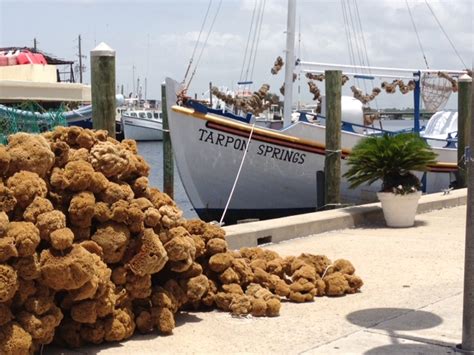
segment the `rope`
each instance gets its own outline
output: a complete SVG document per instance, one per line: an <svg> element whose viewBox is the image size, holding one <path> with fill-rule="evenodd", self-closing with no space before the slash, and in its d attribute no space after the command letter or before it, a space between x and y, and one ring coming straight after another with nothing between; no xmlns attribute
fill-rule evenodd
<svg viewBox="0 0 474 355"><path fill-rule="evenodd" d="M321 279L325 279L324 278L326 274L329 269L330 268L334 266L335 265L331 264L327 266L324 271L321 277Z"/></svg>
<svg viewBox="0 0 474 355"><path fill-rule="evenodd" d="M222 4L222 0L220 0L215 14L208 32L204 43L202 47L197 61L194 69L187 85L186 86L185 90L186 92L195 74L203 53L206 46L211 33L217 17L220 10Z"/></svg>
<svg viewBox="0 0 474 355"><path fill-rule="evenodd" d="M456 54L463 65L463 66L467 68L468 67L464 62L453 43L449 37L447 33L444 29L442 25L429 4L427 0L425 0L425 2L428 8L432 14L438 24L440 28L452 47L455 53Z"/></svg>
<svg viewBox="0 0 474 355"><path fill-rule="evenodd" d="M426 66L427 69L429 69L428 61L427 60L419 35L415 22L413 18L411 10L408 3L408 0L405 0L406 4L409 14L413 27L414 28L418 43L424 59Z"/></svg>
<svg viewBox="0 0 474 355"><path fill-rule="evenodd" d="M206 22L207 22L207 18L209 13L210 8L212 4L212 0L210 0L209 3L204 19L201 26L200 32L196 41L190 60L182 83L185 83L187 77L193 61L202 33Z"/></svg>
<svg viewBox="0 0 474 355"><path fill-rule="evenodd" d="M341 154L342 152L342 150L341 149L335 150L330 150L326 149L325 152L325 156L328 157L332 156L333 155Z"/></svg>
<svg viewBox="0 0 474 355"><path fill-rule="evenodd" d="M237 183L242 169L243 164L245 160L249 147L253 133L255 125L255 123L254 123L251 128L251 129L247 143L237 174L227 202L220 220L218 225L222 226L224 218L231 200Z"/></svg>

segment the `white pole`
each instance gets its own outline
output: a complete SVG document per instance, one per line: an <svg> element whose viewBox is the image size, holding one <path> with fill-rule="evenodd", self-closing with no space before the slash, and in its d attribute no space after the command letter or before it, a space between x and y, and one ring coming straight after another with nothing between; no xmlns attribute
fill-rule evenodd
<svg viewBox="0 0 474 355"><path fill-rule="evenodd" d="M396 72L407 73L407 72L411 73L419 71L423 73L436 73L440 71L445 72L451 74L464 74L468 72L460 70L438 69L428 69L424 70L412 69L401 68L381 67L366 66L354 65L349 65L330 63L322 63L316 62L300 61L299 64L303 67L319 67L342 70L347 69L365 69L373 71Z"/></svg>
<svg viewBox="0 0 474 355"><path fill-rule="evenodd" d="M284 114L283 112L284 126L286 127L290 125L291 123L293 88L293 74L295 62L294 52L295 36L296 0L288 0L287 28L286 39L286 52L285 75L284 92L285 90L284 101Z"/></svg>
<svg viewBox="0 0 474 355"><path fill-rule="evenodd" d="M398 75L382 74L378 74L374 73L366 74L350 72L342 72L343 75L352 76L366 77L371 78L369 77L378 78L387 78L406 79L414 79L414 76ZM326 70L309 70L306 69L301 71L305 73L309 73L324 74Z"/></svg>

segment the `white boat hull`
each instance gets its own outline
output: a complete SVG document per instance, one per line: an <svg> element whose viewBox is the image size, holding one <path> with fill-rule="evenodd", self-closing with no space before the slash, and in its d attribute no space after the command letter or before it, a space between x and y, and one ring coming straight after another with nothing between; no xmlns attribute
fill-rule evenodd
<svg viewBox="0 0 474 355"><path fill-rule="evenodd" d="M122 115L122 127L125 139L131 139L139 141L158 141L163 139L163 129L161 120L155 120L140 118L133 117Z"/></svg>
<svg viewBox="0 0 474 355"><path fill-rule="evenodd" d="M325 126L298 122L282 132L255 126L244 164L225 218L226 223L235 223L238 219L253 218L267 218L307 212L316 210L317 193L316 188L316 171L324 171L325 149ZM219 219L227 202L242 159L251 129L250 125L212 114L196 113L193 109L169 105L168 110L170 130L175 158L180 176L189 198L200 217L206 220ZM346 203L362 203L376 200L376 192L380 190L380 185L375 184L351 190L347 181L343 180L341 184L341 198ZM441 174L432 172L427 174L426 183L426 192L433 192L448 187L450 180L450 173ZM343 157L347 156L351 148L364 136L359 134L342 132ZM455 150L444 150L443 159L455 162ZM168 81L167 97L172 98L175 90ZM347 169L344 159L341 166L343 174Z"/></svg>

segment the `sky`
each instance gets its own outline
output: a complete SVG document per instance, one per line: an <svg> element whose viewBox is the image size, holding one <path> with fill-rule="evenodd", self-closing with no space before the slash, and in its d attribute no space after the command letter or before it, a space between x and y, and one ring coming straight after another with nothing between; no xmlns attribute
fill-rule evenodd
<svg viewBox="0 0 474 355"><path fill-rule="evenodd" d="M167 76L182 80L194 49L210 0L157 0L153 1L89 0L0 0L0 47L15 46L32 46L36 37L38 49L64 59L77 60L78 44L77 37L81 34L86 67L90 67L90 51L102 41L116 50L116 82L127 94L133 90L133 78L140 78L143 95L146 77L148 98L161 98L161 84ZM354 11L357 4L366 46L366 53L371 65L380 66L424 69L426 67L407 8L407 1L413 15L421 42L430 68L459 70L465 68L451 46L426 5L427 1L432 8L465 64L473 67L473 0L466 0L297 0L297 35L295 53L301 60L345 64L351 64L341 3L351 4ZM270 70L278 54L284 58L287 0L222 0L214 25L202 54L201 50L220 0L212 0L209 14L192 64L199 62L189 89L190 94L206 95L210 81L217 86L235 88L243 70L244 57L254 7L265 4L252 78L254 91L264 83L270 84L272 92L277 92L284 81L284 69L277 75L271 75ZM379 107L412 107L413 96L397 94L389 95L383 93L370 105ZM294 100L312 104L306 81L301 79L301 95L294 94ZM345 86L342 93L349 94L349 86L355 84L370 91L373 85L378 86L379 82L358 81ZM453 109L456 105L456 95L452 95L447 106ZM88 69L83 76L86 83L91 82ZM319 88L324 92L324 83L318 83Z"/></svg>

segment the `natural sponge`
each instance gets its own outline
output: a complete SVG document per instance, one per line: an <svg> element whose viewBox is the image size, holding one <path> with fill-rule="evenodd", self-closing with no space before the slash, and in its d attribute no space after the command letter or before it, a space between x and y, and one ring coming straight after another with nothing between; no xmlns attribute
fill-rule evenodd
<svg viewBox="0 0 474 355"><path fill-rule="evenodd" d="M116 176L126 171L128 167L129 163L128 155L127 150L119 145L116 145L111 142L100 142L94 146L91 150L91 162L95 169L103 173L107 177L111 177Z"/></svg>
<svg viewBox="0 0 474 355"><path fill-rule="evenodd" d="M13 297L19 286L19 284L16 271L12 267L8 265L0 264L0 303L9 301Z"/></svg>
<svg viewBox="0 0 474 355"><path fill-rule="evenodd" d="M83 286L86 282L90 280L94 273L94 255L78 244L74 244L70 252L65 255L59 252L47 249L42 251L40 257L41 274L45 285L55 290L73 290Z"/></svg>
<svg viewBox="0 0 474 355"><path fill-rule="evenodd" d="M30 334L21 327L18 323L14 322L10 322L0 328L0 353L7 355L16 355L31 354L33 351L33 347L32 338Z"/></svg>
<svg viewBox="0 0 474 355"><path fill-rule="evenodd" d="M130 270L137 275L142 276L159 272L165 265L168 260L168 255L159 238L154 232L153 229L146 229L141 235L138 240L136 253L128 263Z"/></svg>
<svg viewBox="0 0 474 355"><path fill-rule="evenodd" d="M47 193L47 187L45 182L38 174L34 172L25 171L17 172L7 180L7 186L12 192L17 202L19 207L26 208L37 196L41 197L45 197Z"/></svg>
<svg viewBox="0 0 474 355"><path fill-rule="evenodd" d="M6 238L11 238L14 242L17 252L20 257L30 256L34 254L38 245L40 241L40 234L38 229L33 223L29 222L11 222L7 225L6 232Z"/></svg>
<svg viewBox="0 0 474 355"><path fill-rule="evenodd" d="M114 222L108 222L99 226L94 235L90 238L94 241L102 248L104 261L107 263L116 263L122 260L123 257L130 238L130 233L128 229L125 225Z"/></svg>
<svg viewBox="0 0 474 355"><path fill-rule="evenodd" d="M182 211L168 195L149 185L148 175L150 168L138 151L136 142L129 140L118 142L103 131L96 131L75 127L59 127L40 135L20 134L11 136L8 146L0 146L0 354L29 354L40 351L43 345L54 342L61 346L77 347L89 343L98 344L105 341L120 341L130 337L136 329L143 333L171 334L176 325L175 316L180 310L218 308L238 316L279 316L283 298L294 302L306 302L325 295L338 296L358 292L364 283L348 260L340 259L333 262L323 255L302 254L296 257L283 257L273 251L254 247L229 251L223 228L198 220L185 221Z"/></svg>
<svg viewBox="0 0 474 355"><path fill-rule="evenodd" d="M7 176L23 170L35 173L42 177L46 176L46 175L54 165L55 157L47 140L40 135L34 135L23 133L17 133L9 136L8 141L7 150L10 156L10 161Z"/></svg>

